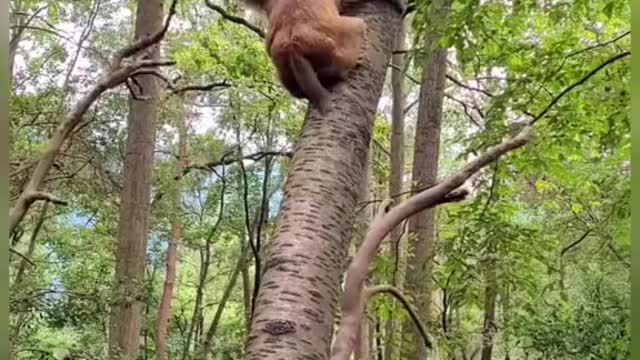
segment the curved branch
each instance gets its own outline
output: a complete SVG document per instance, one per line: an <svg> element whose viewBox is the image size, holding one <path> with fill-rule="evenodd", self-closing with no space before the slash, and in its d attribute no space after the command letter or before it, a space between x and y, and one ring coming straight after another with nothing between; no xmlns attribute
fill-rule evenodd
<svg viewBox="0 0 640 360"><path fill-rule="evenodd" d="M578 86L586 82L590 78L596 74L601 70L611 64L630 55L630 51L626 51L610 58L592 70L582 78L569 86L561 92L555 97L552 100L542 112L529 122L529 125L533 125L539 120L546 115L549 110L560 100L571 91Z"/></svg>
<svg viewBox="0 0 640 360"><path fill-rule="evenodd" d="M409 314L412 320L418 329L428 349L433 347L431 339L429 337L426 327L420 320L415 310L411 305L409 301L399 289L393 286L389 285L380 285L372 287L366 289L366 294L367 300L374 296L382 293L386 293L390 294L398 300Z"/></svg>

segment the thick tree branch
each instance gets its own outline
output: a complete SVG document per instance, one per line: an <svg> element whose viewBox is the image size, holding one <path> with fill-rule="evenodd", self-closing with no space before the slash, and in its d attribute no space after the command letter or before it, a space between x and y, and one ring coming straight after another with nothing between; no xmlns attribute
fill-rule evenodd
<svg viewBox="0 0 640 360"><path fill-rule="evenodd" d="M379 214L373 223L362 245L347 270L342 308L343 318L331 354L331 360L348 360L353 350L365 303L362 299L366 294L364 285L369 271L369 266L375 257L378 249L386 236L404 220L417 213L426 209L434 207L446 201L447 197L451 197L453 192L467 182L470 178L484 167L492 163L501 156L528 143L533 136L534 132L533 128L528 125L515 136L491 148L458 171L449 176L434 186L413 196L404 202L396 206L385 214Z"/></svg>
<svg viewBox="0 0 640 360"><path fill-rule="evenodd" d="M257 26L240 17L236 16L230 14L221 7L211 2L211 0L205 0L206 6L215 11L219 13L222 17L231 22L244 26L262 38L266 38L265 32Z"/></svg>
<svg viewBox="0 0 640 360"><path fill-rule="evenodd" d="M86 112L98 99L104 92L126 82L133 72L142 68L170 65L174 62L162 61L153 61L142 58L123 64L124 59L132 56L156 44L164 38L172 18L176 11L177 0L173 0L168 16L163 27L159 32L135 41L117 52L110 66L104 72L95 86L79 99L55 130L44 153L37 163L28 183L15 202L9 213L10 223L9 228L11 233L23 219L33 202L39 200L45 200L58 203L52 196L43 196L40 189L63 144L82 120Z"/></svg>

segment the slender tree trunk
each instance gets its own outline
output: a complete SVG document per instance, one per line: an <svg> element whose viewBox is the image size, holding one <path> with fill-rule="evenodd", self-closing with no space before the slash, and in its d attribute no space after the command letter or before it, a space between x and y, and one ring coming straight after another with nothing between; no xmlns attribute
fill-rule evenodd
<svg viewBox="0 0 640 360"><path fill-rule="evenodd" d="M158 360L167 360L167 337L171 312L171 307L174 289L177 273L178 251L178 246L182 238L182 187L180 181L176 181L172 196L173 208L175 215L173 219L171 231L171 238L168 246L166 258L166 270L165 281L161 301L159 313L156 340L156 354ZM184 112L178 116L177 126L178 132L177 159L175 165L175 170L176 176L181 176L185 168L187 161L186 139L187 135L186 118L188 113Z"/></svg>
<svg viewBox="0 0 640 360"><path fill-rule="evenodd" d="M495 335L497 328L495 323L495 319L497 292L497 280L496 269L497 263L496 258L497 256L495 240L491 238L489 245L489 259L487 264L486 275L485 301L484 308L484 321L482 335L482 343L481 360L491 360L492 356L493 344Z"/></svg>
<svg viewBox="0 0 640 360"><path fill-rule="evenodd" d="M154 76L145 75L138 77L145 96L150 98L145 101L139 101L131 98L129 102L128 136L127 140L124 176L124 184L121 196L120 216L114 287L114 300L111 311L110 322L109 354L111 359L134 359L138 356L142 321L142 308L144 293L145 258L149 225L148 218L152 181L156 124L158 116L158 100L159 90ZM161 30L163 23L163 0L140 0L136 17L135 37L147 36ZM151 59L159 60L160 50L157 44L150 49Z"/></svg>
<svg viewBox="0 0 640 360"><path fill-rule="evenodd" d="M233 270L228 284L219 303L213 320L202 342L199 359L206 360L208 359L208 355L211 350L212 343L220 321L223 312L235 286L238 277L245 262L247 251L249 247L243 243L242 248L237 262Z"/></svg>
<svg viewBox="0 0 640 360"><path fill-rule="evenodd" d="M391 171L389 186L389 195L393 196L402 193L403 189L404 161L404 118L405 96L404 88L405 64L404 53L397 53L392 56L391 84L392 88L392 108L391 155L390 165ZM398 333L396 329L397 325L395 319L396 301L392 299L391 313L385 327L386 338L385 343L385 360L391 360L399 340ZM400 260L400 246L403 229L400 225L391 232L389 244L389 253L395 265L390 282L395 286L398 282L398 278L401 271ZM394 50L405 50L406 23L402 27L395 41ZM394 206L402 201L402 196L394 197Z"/></svg>
<svg viewBox="0 0 640 360"><path fill-rule="evenodd" d="M251 326L251 303L252 286L250 278L249 267L251 262L249 257L245 256L243 266L241 272L242 276L243 294L243 300L245 321L246 333L249 334ZM246 237L243 233L243 239Z"/></svg>
<svg viewBox="0 0 640 360"><path fill-rule="evenodd" d="M344 15L359 15L367 22L368 49L361 66L355 69L349 79L333 90L333 107L325 119L313 110L307 117L292 162L285 187L284 197L276 232L266 260L255 309L246 354L246 359L328 359L334 323L334 312L338 305L340 281L352 233L359 187L367 157L375 112L381 92L395 34L399 29L401 17L389 2L357 2L357 14L354 9L345 8Z"/></svg>
<svg viewBox="0 0 640 360"><path fill-rule="evenodd" d="M510 360L510 354L511 350L510 343L510 333L509 329L511 317L511 308L510 299L511 301L510 287L508 283L505 283L503 289L504 287L504 297L502 300L503 310L502 308L503 324L503 329L508 331L503 331L504 339L504 344L505 360Z"/></svg>
<svg viewBox="0 0 640 360"><path fill-rule="evenodd" d="M209 244L207 243L205 248L200 249L201 262L198 286L196 290L196 296L193 315L192 316L192 320L187 333L185 346L182 355L182 360L187 360L193 337L197 330L197 324L201 321L202 315L202 304L204 293L204 289L208 276L208 272L210 261L210 253Z"/></svg>
<svg viewBox="0 0 640 360"><path fill-rule="evenodd" d="M37 242L37 237L43 225L46 218L46 214L49 206L49 202L45 202L42 206L38 219L34 228L31 235L27 251L25 255L26 258L21 259L17 270L16 275L14 282L13 287L16 288L21 284L24 279L25 273L28 266L32 266L30 265L27 260L32 258Z"/></svg>
<svg viewBox="0 0 640 360"><path fill-rule="evenodd" d="M434 8L431 17L436 25L426 41L418 115L415 138L412 180L414 189L420 189L434 184L437 178L443 102L447 65L447 49L439 46L439 41L442 33L443 19L448 13L448 0L440 0L433 3ZM408 266L406 278L406 288L413 297L422 321L429 330L431 321L432 281L432 267L435 245L435 209L430 209L419 213L410 218L408 223L409 247L412 251L408 256ZM417 339L414 325L409 321L404 324L403 334L407 336L408 341L404 341L403 350L406 358L423 360L427 358L427 349L423 341Z"/></svg>
<svg viewBox="0 0 640 360"><path fill-rule="evenodd" d="M358 203L363 205L356 207L360 211L356 216L356 221L354 229L353 244L353 257L364 240L371 220L371 205L367 202L369 201L371 168L372 164L371 160L371 149L369 149L365 171L362 177L360 186ZM354 360L368 360L370 356L370 351L369 323L365 304L365 313L359 331L357 343L354 352Z"/></svg>
<svg viewBox="0 0 640 360"><path fill-rule="evenodd" d="M365 310L362 321L360 329L359 338L358 342L354 351L354 359L359 360L370 360L371 358L372 340L370 336L371 334L371 328L367 310Z"/></svg>

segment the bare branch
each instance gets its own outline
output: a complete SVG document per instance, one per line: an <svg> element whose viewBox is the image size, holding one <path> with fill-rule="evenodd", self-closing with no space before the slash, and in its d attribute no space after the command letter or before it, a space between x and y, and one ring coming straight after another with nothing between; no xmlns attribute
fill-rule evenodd
<svg viewBox="0 0 640 360"><path fill-rule="evenodd" d="M614 43L631 34L631 31L626 31L620 35L608 41L602 43L598 43L592 46L587 47L570 53L566 56L568 58L576 56L589 51L593 50L597 48L604 47L610 44Z"/></svg>
<svg viewBox="0 0 640 360"><path fill-rule="evenodd" d="M231 22L244 26L262 38L266 38L265 32L257 26L240 17L236 16L230 14L221 7L211 2L211 0L205 0L206 6L215 11L219 13L222 17Z"/></svg>
<svg viewBox="0 0 640 360"><path fill-rule="evenodd" d="M626 51L610 58L592 70L579 80L566 88L555 97L553 99L542 112L530 121L528 125L532 125L545 116L548 111L561 99L571 91L578 86L586 82L590 78L596 74L601 70L611 64L630 55L630 51Z"/></svg>
<svg viewBox="0 0 640 360"><path fill-rule="evenodd" d="M396 206L384 215L379 215L373 223L362 245L347 270L342 308L343 318L331 354L331 360L348 360L355 344L355 339L364 310L365 282L367 278L370 264L373 260L384 238L405 219L423 210L434 207L442 203L474 175L484 167L492 163L501 156L528 143L533 136L534 132L533 128L528 125L515 136L491 148L456 172L434 186L413 196L404 202ZM457 198L461 195L457 195L453 198Z"/></svg>
<svg viewBox="0 0 640 360"><path fill-rule="evenodd" d="M124 59L132 56L156 44L162 40L166 34L170 25L172 19L176 12L178 0L173 0L170 6L168 15L161 30L149 36L142 37L131 44L120 50L116 54L114 62L118 64Z"/></svg>
<svg viewBox="0 0 640 360"><path fill-rule="evenodd" d="M189 85L182 87L173 89L172 94L180 94L191 91L209 91L220 88L228 88L232 85L226 81L228 80L222 80L224 81L203 85Z"/></svg>
<svg viewBox="0 0 640 360"><path fill-rule="evenodd" d="M210 162L205 164L189 166L183 172L183 173L175 178L177 180L185 176L193 170L209 171L219 166L224 165L229 165L242 160L249 160L258 161L268 156L282 156L290 158L294 155L292 151L261 151L243 156L239 158L238 157L230 158L226 153L221 159Z"/></svg>

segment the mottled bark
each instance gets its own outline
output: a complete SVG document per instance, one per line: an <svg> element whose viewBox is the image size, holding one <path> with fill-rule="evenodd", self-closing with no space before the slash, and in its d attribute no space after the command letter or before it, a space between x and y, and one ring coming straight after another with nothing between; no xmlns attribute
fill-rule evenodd
<svg viewBox="0 0 640 360"><path fill-rule="evenodd" d="M153 169L159 89L156 78L148 75L137 77L145 96L150 98L144 102L130 98L124 177L124 184L121 196L120 214L114 287L114 296L110 318L109 345L109 355L111 359L136 359L139 353L140 335L142 323L142 309L144 294L144 283L145 261L149 223L148 219ZM137 11L136 20L135 37L139 38L151 35L163 28L163 0L140 0ZM159 47L156 45L149 49L151 59L158 61L160 54Z"/></svg>
<svg viewBox="0 0 640 360"><path fill-rule="evenodd" d="M166 257L166 272L158 319L156 339L156 355L158 360L167 360L166 347L167 335L171 313L171 305L173 297L173 293L177 274L178 246L182 238L182 182L177 179L172 196L173 210L175 214L172 221L171 234ZM187 136L186 120L187 114L184 110L177 118L178 139L177 152L177 157L175 165L175 169L176 177L183 173L187 163L187 152L186 148Z"/></svg>
<svg viewBox="0 0 640 360"><path fill-rule="evenodd" d="M340 281L353 228L359 185L363 174L371 137L375 112L383 86L386 68L391 54L393 40L400 24L400 15L391 4L383 1L356 2L357 9L345 9L345 14L362 16L368 25L368 47L362 66L355 69L348 80L333 90L332 107L325 119L313 111L308 115L292 161L285 189L281 213L267 259L254 314L246 355L247 359L327 359L329 354L336 307L338 303Z"/></svg>
<svg viewBox="0 0 640 360"><path fill-rule="evenodd" d="M495 334L497 330L495 319L497 292L498 289L496 269L497 263L497 258L495 239L490 239L489 241L487 266L485 272L486 276L486 280L484 307L484 318L482 335L482 341L481 360L491 360L494 342Z"/></svg>
<svg viewBox="0 0 640 360"><path fill-rule="evenodd" d="M447 65L447 50L439 45L444 19L448 13L448 0L440 0L432 4L434 8L430 16L434 21L434 28L426 40L418 114L415 138L412 183L414 190L433 185L437 178L444 89ZM428 209L413 216L408 223L409 244L408 265L405 287L413 297L422 321L429 330L431 318L432 284L432 264L435 246L435 209ZM406 322L402 333L407 337L403 347L404 358L418 359L422 360L427 359L427 349L423 342L416 341L414 324Z"/></svg>
<svg viewBox="0 0 640 360"><path fill-rule="evenodd" d="M397 53L392 56L391 84L392 88L392 117L390 149L391 156L390 169L389 195L393 196L402 193L403 189L404 161L404 110L406 99L404 89L404 77L405 57L404 53ZM389 318L385 326L385 349L384 356L385 360L391 360L400 339L396 330L397 325L394 318L396 305L394 300ZM394 287L397 283L401 271L400 260L400 244L403 231L402 227L398 226L390 233L389 253L395 265L390 282ZM405 50L406 25L404 23L395 41L394 50ZM393 206L401 202L403 197L399 196L394 199Z"/></svg>

